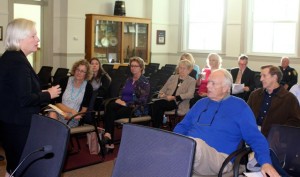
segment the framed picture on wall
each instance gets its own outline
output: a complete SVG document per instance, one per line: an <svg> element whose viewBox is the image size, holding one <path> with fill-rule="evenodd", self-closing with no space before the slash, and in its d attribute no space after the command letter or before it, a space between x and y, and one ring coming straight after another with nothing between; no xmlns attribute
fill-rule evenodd
<svg viewBox="0 0 300 177"><path fill-rule="evenodd" d="M166 36L166 31L164 30L157 30L156 43L159 44L165 44Z"/></svg>

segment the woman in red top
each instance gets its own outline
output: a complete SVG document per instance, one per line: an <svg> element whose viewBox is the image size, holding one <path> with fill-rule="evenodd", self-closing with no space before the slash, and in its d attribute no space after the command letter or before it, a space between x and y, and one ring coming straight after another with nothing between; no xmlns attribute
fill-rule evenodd
<svg viewBox="0 0 300 177"><path fill-rule="evenodd" d="M206 61L207 64L207 68L203 68L199 78L197 79L197 83L198 89L197 94L195 94L194 98L190 100L190 108L200 99L207 96L207 87L208 79L210 74L213 70L221 68L222 63L222 59L218 54L214 53L210 53L207 58Z"/></svg>

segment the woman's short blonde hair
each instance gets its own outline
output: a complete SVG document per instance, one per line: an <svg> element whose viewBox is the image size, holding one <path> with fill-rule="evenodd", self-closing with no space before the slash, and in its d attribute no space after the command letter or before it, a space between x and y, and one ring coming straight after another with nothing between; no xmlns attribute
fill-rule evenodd
<svg viewBox="0 0 300 177"><path fill-rule="evenodd" d="M28 36L32 30L35 30L35 22L32 21L27 19L21 18L17 18L19 19L15 19L8 23L6 31L5 45L5 49L7 50L14 51L19 51L20 49L20 41Z"/></svg>
<svg viewBox="0 0 300 177"><path fill-rule="evenodd" d="M177 66L176 70L178 70L178 67L183 64L183 65L187 67L188 70L192 71L193 69L193 65L191 61L187 59L182 59L184 60L180 60Z"/></svg>
<svg viewBox="0 0 300 177"><path fill-rule="evenodd" d="M87 70L86 69L85 80L90 80L92 75L91 67L89 63L86 59L82 59L78 61L73 64L70 74L71 72L71 75L74 75L76 70L80 65L84 65L85 66Z"/></svg>
<svg viewBox="0 0 300 177"><path fill-rule="evenodd" d="M180 60L182 60L186 59L190 61L194 66L195 64L195 60L192 54L188 53L183 53L180 58Z"/></svg>
<svg viewBox="0 0 300 177"><path fill-rule="evenodd" d="M131 56L129 63L130 66L133 61L137 62L142 70L142 74L144 74L145 70L145 63L143 59L139 57L136 56L132 57Z"/></svg>

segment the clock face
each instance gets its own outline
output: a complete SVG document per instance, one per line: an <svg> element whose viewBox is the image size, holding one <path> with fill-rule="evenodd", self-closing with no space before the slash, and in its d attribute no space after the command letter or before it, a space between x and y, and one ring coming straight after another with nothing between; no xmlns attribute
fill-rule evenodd
<svg viewBox="0 0 300 177"><path fill-rule="evenodd" d="M108 41L107 37L103 37L101 40L101 43L103 47L108 47L109 45L109 39Z"/></svg>
<svg viewBox="0 0 300 177"><path fill-rule="evenodd" d="M116 37L113 36L109 38L109 42L111 46L116 46L118 43L118 41Z"/></svg>

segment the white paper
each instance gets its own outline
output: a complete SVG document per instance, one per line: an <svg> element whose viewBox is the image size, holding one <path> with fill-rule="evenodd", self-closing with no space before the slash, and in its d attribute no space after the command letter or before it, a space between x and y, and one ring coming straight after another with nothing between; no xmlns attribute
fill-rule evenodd
<svg viewBox="0 0 300 177"><path fill-rule="evenodd" d="M244 174L248 177L263 177L262 173L260 172L244 172Z"/></svg>
<svg viewBox="0 0 300 177"><path fill-rule="evenodd" d="M243 93L244 92L243 87L244 89L244 84L232 84L232 94L233 94Z"/></svg>

